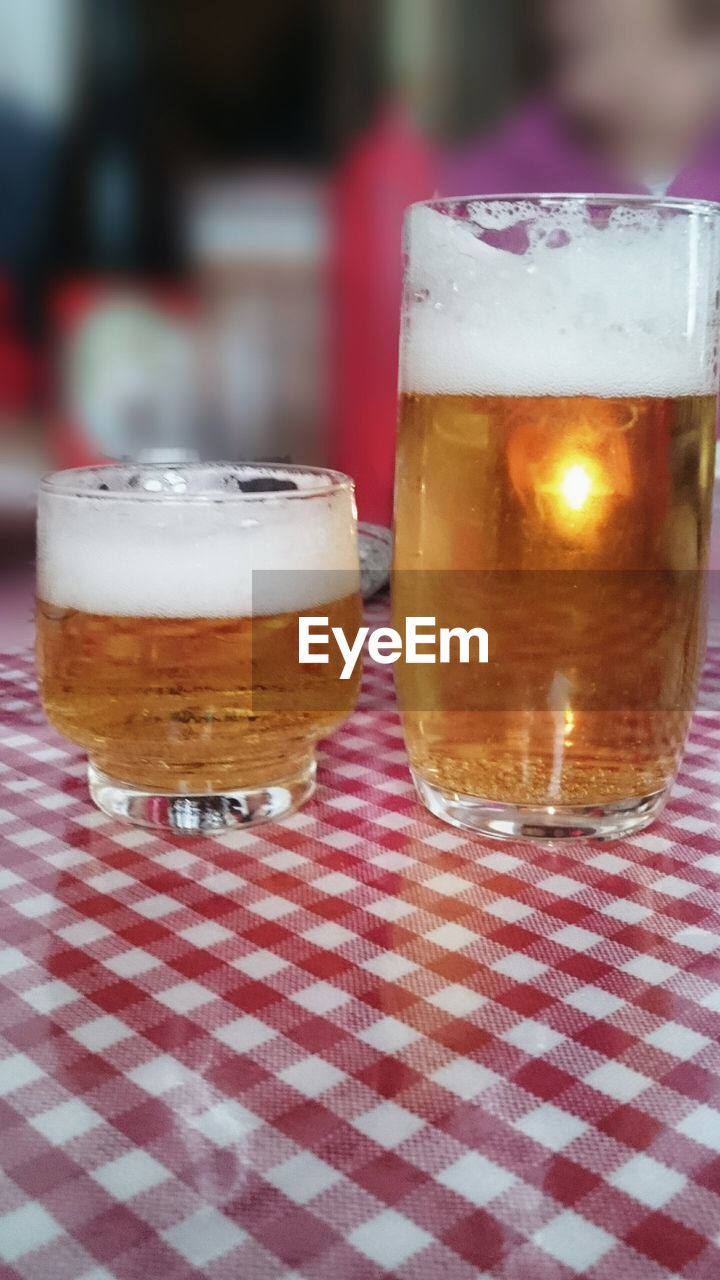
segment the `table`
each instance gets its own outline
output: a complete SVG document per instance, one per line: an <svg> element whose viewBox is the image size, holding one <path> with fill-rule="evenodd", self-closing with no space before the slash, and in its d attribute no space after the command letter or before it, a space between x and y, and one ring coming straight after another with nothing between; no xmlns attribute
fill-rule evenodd
<svg viewBox="0 0 720 1280"><path fill-rule="evenodd" d="M720 650L713 650L682 777L667 815L652 831L619 845L552 849L486 844L439 825L418 806L411 791L388 670L369 671L357 715L323 750L318 798L285 824L198 842L162 838L108 821L87 802L83 758L44 724L36 700L29 654L0 661L3 704L0 754L0 1280L376 1280L389 1275L407 1280L561 1280L580 1275L600 1280L716 1280L720 1275L720 773Z"/></svg>

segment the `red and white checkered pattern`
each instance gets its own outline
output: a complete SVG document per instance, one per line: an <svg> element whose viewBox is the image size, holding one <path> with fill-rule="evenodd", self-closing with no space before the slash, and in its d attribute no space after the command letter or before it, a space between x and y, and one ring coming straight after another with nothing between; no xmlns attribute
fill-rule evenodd
<svg viewBox="0 0 720 1280"><path fill-rule="evenodd" d="M717 1280L720 1275L720 761L720 651L709 666L685 767L668 814L651 832L610 848L576 847L553 851L482 843L435 823L413 798L387 669L368 673L358 714L323 750L318 798L285 824L200 842L167 839L106 820L87 800L83 759L45 725L35 699L30 658L9 658L1 668L3 724L0 734L0 1250L1 1280L378 1280L389 1275L406 1280L563 1280L580 1275L599 1280Z"/></svg>

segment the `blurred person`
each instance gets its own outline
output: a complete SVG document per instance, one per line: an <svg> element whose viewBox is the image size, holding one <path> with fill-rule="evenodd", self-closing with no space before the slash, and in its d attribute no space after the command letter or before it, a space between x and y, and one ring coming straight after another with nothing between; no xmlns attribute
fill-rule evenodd
<svg viewBox="0 0 720 1280"><path fill-rule="evenodd" d="M440 188L446 195L537 192L667 194L689 198L720 199L720 0L542 0L539 10L541 44L547 53L547 72L540 93L491 136L468 146L441 162Z"/></svg>

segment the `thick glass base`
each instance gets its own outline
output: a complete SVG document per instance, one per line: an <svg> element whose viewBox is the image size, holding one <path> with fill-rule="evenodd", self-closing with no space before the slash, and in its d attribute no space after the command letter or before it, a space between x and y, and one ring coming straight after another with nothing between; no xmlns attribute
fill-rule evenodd
<svg viewBox="0 0 720 1280"><path fill-rule="evenodd" d="M111 817L145 827L168 832L174 835L207 836L238 828L247 828L266 822L279 820L289 815L310 798L315 789L316 765L312 758L301 772L290 778L262 787L231 789L216 793L196 794L177 794L152 789L148 790L108 777L90 761L88 765L88 778L91 797L100 810Z"/></svg>
<svg viewBox="0 0 720 1280"><path fill-rule="evenodd" d="M606 805L594 806L529 806L500 803L444 790L429 782L413 769L412 774L419 797L432 814L450 825L471 830L477 834L494 840L540 842L594 841L603 842L626 838L646 828L660 815L668 799L669 788L654 794Z"/></svg>

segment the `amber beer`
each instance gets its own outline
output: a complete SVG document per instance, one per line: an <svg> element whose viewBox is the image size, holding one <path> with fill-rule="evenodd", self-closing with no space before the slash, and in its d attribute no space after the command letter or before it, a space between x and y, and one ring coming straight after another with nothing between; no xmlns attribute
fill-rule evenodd
<svg viewBox="0 0 720 1280"><path fill-rule="evenodd" d="M243 618L188 618L112 616L61 608L40 599L37 610L38 650L44 707L49 720L64 736L86 749L101 773L139 787L189 794L254 785L293 776L306 767L316 741L335 730L351 713L357 694L357 677L342 683L340 654L332 652L328 666L304 666L298 663L298 612ZM353 635L360 624L358 597L354 595L302 612L306 616L321 615Z"/></svg>
<svg viewBox="0 0 720 1280"><path fill-rule="evenodd" d="M357 680L340 681L341 657L332 653L327 667L299 663L298 618L319 615L353 635L360 623L354 507L350 482L334 473L295 469L199 468L116 468L62 473L46 481L41 499L37 625L39 674L44 707L53 726L88 752L91 790L100 806L116 815L184 831L209 830L281 815L309 795L314 781L316 744L349 716L357 693ZM263 490L265 479L280 487Z"/></svg>
<svg viewBox="0 0 720 1280"><path fill-rule="evenodd" d="M484 627L489 634L490 664L399 666L398 686L411 765L420 795L439 817L498 836L611 836L639 829L660 810L677 771L693 711L705 644L706 585L717 408L713 349L718 319L710 292L697 303L702 334L688 347L686 259L689 215L684 208L669 224L651 207L638 209L636 224L592 226L581 209L565 218L563 202L549 199L535 210L548 233L557 219L575 259L574 275L563 276L564 240L549 253L546 236L502 249L502 232L514 226L510 201L496 220L490 200L457 221L456 207L411 210L397 473L394 607L398 629L407 615L435 618L439 627ZM673 277L663 305L680 310L654 316L629 293L622 276L655 258L658 271L672 248ZM522 301L537 272L553 285L547 297ZM565 290L577 333L554 311ZM485 219L495 232L492 246L481 241ZM592 346L582 343L582 322L596 338ZM582 287L591 313L576 309ZM451 272L456 289L444 289L443 271ZM484 318L484 302L505 307ZM634 342L640 368L629 366ZM658 395L631 389L638 381ZM533 393L546 382L553 393ZM584 276L582 253L592 261ZM603 253L602 270L591 259ZM709 273L718 255L707 255Z"/></svg>
<svg viewBox="0 0 720 1280"><path fill-rule="evenodd" d="M399 451L397 564L414 567L396 575L399 613L437 617L439 625L459 625L470 616L489 631L494 658L489 668L404 667L401 677L409 751L422 775L441 788L498 799L508 792L525 805L589 805L621 801L639 786L645 795L661 791L675 772L694 703L703 647L705 576L700 570L707 552L716 412L714 397L622 400L405 396L402 407ZM589 451L579 440L577 424L597 442Z"/></svg>

